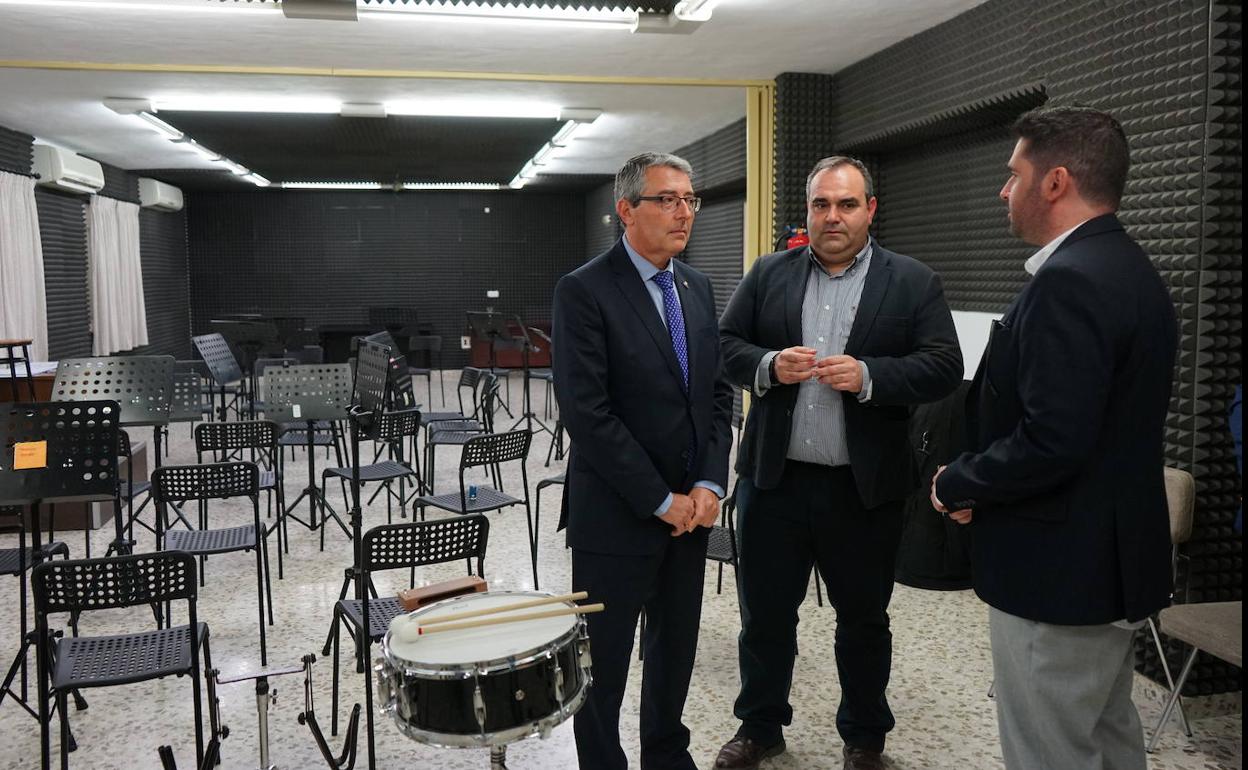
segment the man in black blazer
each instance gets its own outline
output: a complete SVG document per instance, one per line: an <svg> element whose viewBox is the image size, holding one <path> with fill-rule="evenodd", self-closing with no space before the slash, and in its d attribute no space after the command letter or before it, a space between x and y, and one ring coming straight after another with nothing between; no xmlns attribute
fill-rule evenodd
<svg viewBox="0 0 1248 770"><path fill-rule="evenodd" d="M739 594L742 618L739 652L742 686L733 711L743 721L736 736L721 749L714 767L744 770L784 750L783 729L793 718L788 699L796 646L797 609L806 594L813 565L817 565L837 614L835 649L842 693L836 724L844 742L844 766L855 770L881 768L885 735L895 724L885 696L891 665L891 636L887 612L902 524L903 501L920 482L907 428L911 405L943 399L962 381L963 367L953 322L937 275L918 261L882 248L867 235L877 204L867 168L854 158L835 156L817 163L807 182L809 245L760 258L736 290L719 324L728 380L753 393L745 434L738 451Z"/></svg>
<svg viewBox="0 0 1248 770"><path fill-rule="evenodd" d="M1123 128L1109 115L1085 108L1037 109L1021 117L1015 127L1017 141L1001 197L1007 201L1012 234L1041 248L1025 265L1033 277L995 325L966 402L972 452L961 455L933 479L933 503L959 522L971 524L974 586L988 604L1000 735L1007 768L1145 768L1142 727L1132 701L1134 629L1170 601L1170 542L1163 474L1163 432L1170 396L1177 335L1173 303L1156 269L1115 217L1130 164Z"/></svg>
<svg viewBox="0 0 1248 770"><path fill-rule="evenodd" d="M606 604L605 612L588 616L594 679L586 704L575 717L574 729L581 769L612 770L628 767L619 737L619 716L639 613L646 613L641 704L641 767L646 770L694 770L682 715L696 650L708 532L717 516L727 482L732 393L723 377L713 292L707 277L674 259L686 246L700 199L693 195L690 164L675 156L647 152L628 161L615 178L616 210L625 233L613 248L562 278L556 286L553 317L554 379L562 419L573 444L565 484L564 513L572 555L573 587Z"/></svg>

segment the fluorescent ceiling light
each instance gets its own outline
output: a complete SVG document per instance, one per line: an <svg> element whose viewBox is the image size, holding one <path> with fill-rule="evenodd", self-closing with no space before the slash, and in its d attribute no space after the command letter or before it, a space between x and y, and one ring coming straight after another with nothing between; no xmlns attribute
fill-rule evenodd
<svg viewBox="0 0 1248 770"><path fill-rule="evenodd" d="M410 182L402 184L402 189L409 190L498 190L501 186L496 183L462 182Z"/></svg>
<svg viewBox="0 0 1248 770"><path fill-rule="evenodd" d="M722 0L680 0L673 9L672 15L680 20L704 22L710 20L713 10Z"/></svg>
<svg viewBox="0 0 1248 770"><path fill-rule="evenodd" d="M279 185L285 189L328 189L351 190L377 190L384 189L380 183L374 182L342 182L320 181L309 181L305 182L283 182Z"/></svg>
<svg viewBox="0 0 1248 770"><path fill-rule="evenodd" d="M339 110L339 114L344 117L381 118L387 118L387 109L384 104L376 103L341 103Z"/></svg>
<svg viewBox="0 0 1248 770"><path fill-rule="evenodd" d="M512 189L522 189L528 181L519 175L518 174L510 181L508 186Z"/></svg>
<svg viewBox="0 0 1248 770"><path fill-rule="evenodd" d="M532 159L532 163L536 165L545 165L549 160L553 158L556 147L551 143L547 141L535 154Z"/></svg>
<svg viewBox="0 0 1248 770"><path fill-rule="evenodd" d="M362 19L459 22L464 23L486 23L516 25L532 25L605 30L632 31L637 22L637 12L597 9L567 8L552 8L544 5L521 3L503 5L499 4L465 5L427 0L380 7L374 4L358 3L358 15Z"/></svg>
<svg viewBox="0 0 1248 770"><path fill-rule="evenodd" d="M152 102L157 111L251 112L268 113L338 114L343 106L340 101L334 99L310 97L306 98L240 97L192 96L155 98Z"/></svg>
<svg viewBox="0 0 1248 770"><path fill-rule="evenodd" d="M556 119L560 116L561 108L557 105L537 102L519 101L506 101L479 99L438 99L436 100L414 100L387 102L384 107L389 115L426 116L517 118Z"/></svg>
<svg viewBox="0 0 1248 770"><path fill-rule="evenodd" d="M245 180L250 182L259 187L267 187L271 184L269 180L258 174L251 172L243 177Z"/></svg>
<svg viewBox="0 0 1248 770"><path fill-rule="evenodd" d="M276 5L263 5L256 3L243 4L170 2L165 0L0 0L0 6L36 6L40 8L67 8L96 11L140 11L146 13L178 13L219 14L228 13L280 15L280 7Z"/></svg>
<svg viewBox="0 0 1248 770"><path fill-rule="evenodd" d="M179 143L190 149L209 161L217 161L223 157L190 139L185 139Z"/></svg>
<svg viewBox="0 0 1248 770"><path fill-rule="evenodd" d="M177 141L183 139L185 135L183 132L157 117L148 112L139 112L137 116L159 131L172 141Z"/></svg>
<svg viewBox="0 0 1248 770"><path fill-rule="evenodd" d="M225 157L220 157L217 162L219 162L227 168L234 174L238 176L245 176L250 173L249 169Z"/></svg>

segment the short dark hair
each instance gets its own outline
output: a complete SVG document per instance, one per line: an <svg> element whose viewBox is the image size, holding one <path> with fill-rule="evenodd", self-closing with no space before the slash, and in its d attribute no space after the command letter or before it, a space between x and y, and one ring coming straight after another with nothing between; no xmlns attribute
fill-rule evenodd
<svg viewBox="0 0 1248 770"><path fill-rule="evenodd" d="M1069 171L1081 196L1090 203L1107 205L1117 209L1122 197L1130 165L1128 142L1121 125L1108 113L1082 106L1038 107L1019 117L1013 127L1014 137L1027 141L1025 156L1042 176L1056 166L1063 166Z"/></svg>
<svg viewBox="0 0 1248 770"><path fill-rule="evenodd" d="M848 165L857 169L864 177L865 195L868 202L874 195L873 180L865 164L860 160L851 156L835 155L820 159L814 166L808 175L806 185L806 196L808 200L810 196L811 185L815 176L822 171Z"/></svg>

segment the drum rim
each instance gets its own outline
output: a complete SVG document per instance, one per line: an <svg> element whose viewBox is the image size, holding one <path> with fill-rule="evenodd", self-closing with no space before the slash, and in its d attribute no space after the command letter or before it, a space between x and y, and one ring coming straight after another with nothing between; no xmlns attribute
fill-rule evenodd
<svg viewBox="0 0 1248 770"><path fill-rule="evenodd" d="M586 624L584 616L575 616L572 626L557 637L527 651L523 657L507 656L466 663L447 664L429 668L428 664L414 662L395 653L390 644L392 630L388 629L382 639L380 646L380 661L403 673L443 680L466 679L481 674L489 674L522 668L548 656L551 652L563 649L567 644L583 635ZM453 603L463 601L483 594L467 594L442 600L412 612L409 616ZM552 595L534 590L505 590L487 592L493 594L506 594L538 597ZM575 602L563 602L564 606L575 606Z"/></svg>

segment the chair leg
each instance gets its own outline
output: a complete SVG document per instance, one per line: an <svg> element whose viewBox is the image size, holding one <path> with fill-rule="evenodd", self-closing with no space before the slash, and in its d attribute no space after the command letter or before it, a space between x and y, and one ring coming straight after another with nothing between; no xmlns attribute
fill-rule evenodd
<svg viewBox="0 0 1248 770"><path fill-rule="evenodd" d="M539 582L537 566L537 542L534 530L532 511L527 501L525 503L526 521L528 532L533 575L534 579L534 589L539 590Z"/></svg>
<svg viewBox="0 0 1248 770"><path fill-rule="evenodd" d="M255 550L258 610L258 617L260 633L261 665L267 667L267 654L265 620L265 590L264 567L261 543L257 543ZM260 538L260 531L255 535Z"/></svg>
<svg viewBox="0 0 1248 770"><path fill-rule="evenodd" d="M1172 675L1154 618L1148 617L1148 626L1168 685L1171 691L1175 691L1175 685ZM1177 703L1181 726L1186 736L1190 738L1192 733L1180 694Z"/></svg>
<svg viewBox="0 0 1248 770"><path fill-rule="evenodd" d="M257 534L262 536L261 543L264 579L265 583L266 603L268 622L269 626L274 624L273 611L273 604L271 586L270 564L267 543L268 532L266 527L261 522L261 532ZM279 547L279 562L280 560L280 545Z"/></svg>
<svg viewBox="0 0 1248 770"><path fill-rule="evenodd" d="M341 618L336 609L334 619L331 625L331 629L333 656L333 677L331 701L331 735L337 736L338 726L338 709L340 665L340 646Z"/></svg>
<svg viewBox="0 0 1248 770"><path fill-rule="evenodd" d="M200 767L203 763L204 739L202 720L201 685L200 679L201 673L198 669L190 672L193 695L193 711L197 762ZM190 644L197 644L197 629L189 628Z"/></svg>
<svg viewBox="0 0 1248 770"><path fill-rule="evenodd" d="M821 577L817 565L814 569L814 576L817 599L817 606L822 607L823 605L823 600L821 586Z"/></svg>
<svg viewBox="0 0 1248 770"><path fill-rule="evenodd" d="M69 770L69 763L68 759L70 735L67 710L67 693L59 689L56 694L56 698L60 729L60 762L61 770Z"/></svg>
<svg viewBox="0 0 1248 770"><path fill-rule="evenodd" d="M210 731L209 738L209 743L216 741L221 730L218 700L216 694L216 677L210 673L213 671L210 644L210 634L206 632L203 643L203 658L202 663L205 682L204 687L208 705L209 727ZM201 719L197 717L197 724Z"/></svg>
<svg viewBox="0 0 1248 770"><path fill-rule="evenodd" d="M1177 681L1170 694L1157 725L1146 747L1146 751L1151 754L1154 750L1160 734L1178 702L1183 685L1184 685L1199 652L1198 648L1192 647L1185 660Z"/></svg>

